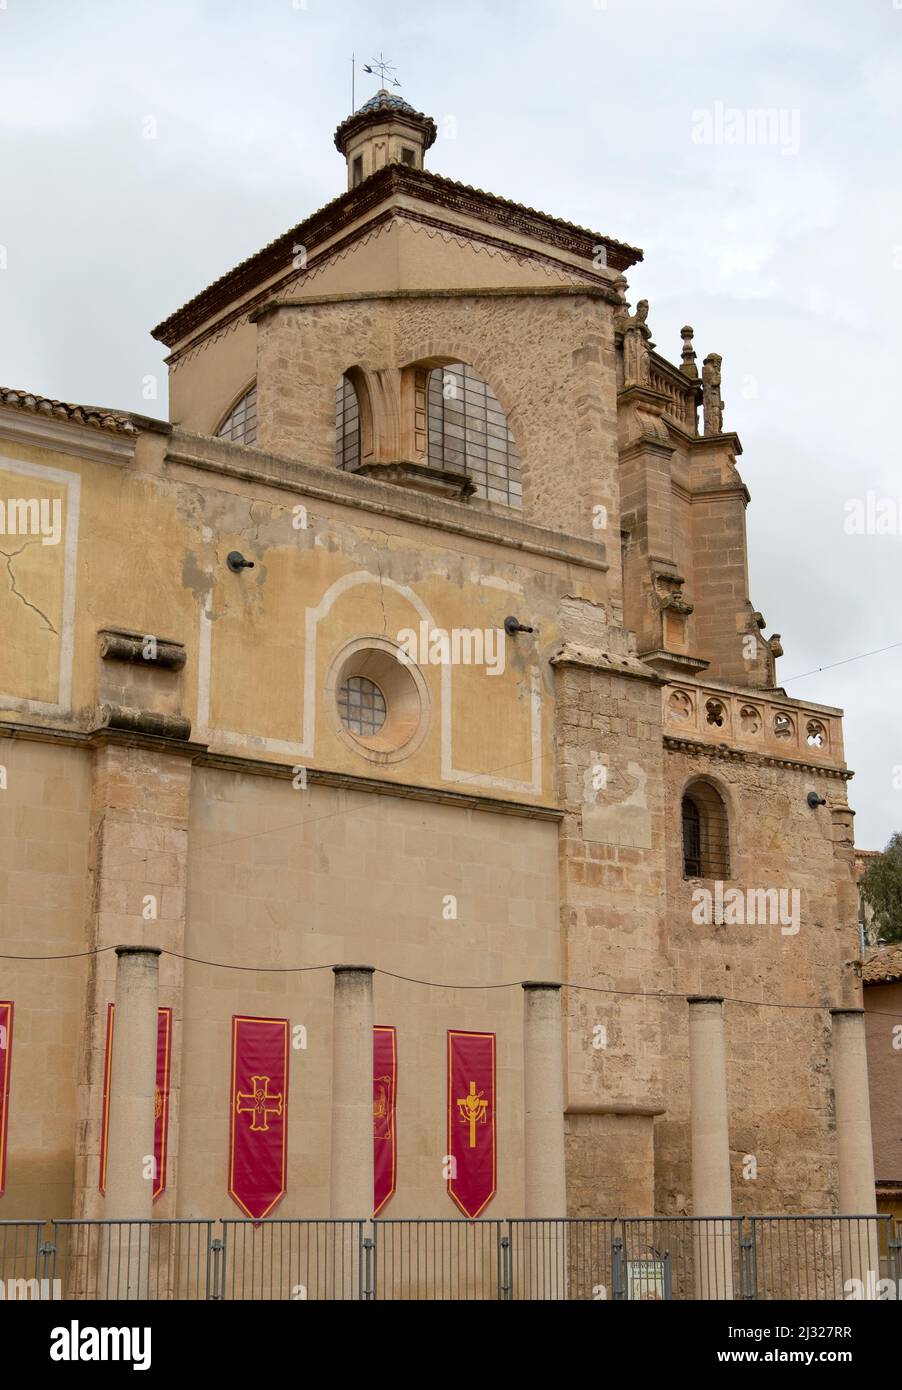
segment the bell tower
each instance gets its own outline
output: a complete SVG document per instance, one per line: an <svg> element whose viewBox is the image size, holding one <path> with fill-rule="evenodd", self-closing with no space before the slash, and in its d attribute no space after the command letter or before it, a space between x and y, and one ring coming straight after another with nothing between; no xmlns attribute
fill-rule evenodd
<svg viewBox="0 0 902 1390"><path fill-rule="evenodd" d="M397 163L416 169L423 169L425 153L436 140L437 128L433 119L417 111L402 98L382 87L379 92L339 125L335 133L336 148L346 157L348 172L348 188L352 189L388 164Z"/></svg>

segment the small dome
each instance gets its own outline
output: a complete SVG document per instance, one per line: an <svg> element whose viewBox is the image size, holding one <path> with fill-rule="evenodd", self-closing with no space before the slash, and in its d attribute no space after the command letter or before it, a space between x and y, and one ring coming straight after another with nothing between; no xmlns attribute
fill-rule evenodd
<svg viewBox="0 0 902 1390"><path fill-rule="evenodd" d="M354 114L391 109L397 111L403 111L415 115L421 115L405 99L383 88L356 110Z"/></svg>

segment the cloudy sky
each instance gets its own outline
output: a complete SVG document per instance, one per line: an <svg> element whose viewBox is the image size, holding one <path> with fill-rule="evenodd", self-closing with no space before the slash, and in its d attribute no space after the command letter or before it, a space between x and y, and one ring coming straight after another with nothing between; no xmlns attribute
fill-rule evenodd
<svg viewBox="0 0 902 1390"><path fill-rule="evenodd" d="M902 647L855 661L849 659L902 641L899 310L902 305L902 0L509 0L487 3L416 0L0 0L0 268L0 381L65 399L166 415L164 352L148 335L151 327L210 281L343 190L345 173L331 134L351 107L351 54L366 62L381 50L397 65L406 98L441 122L430 168L644 247L646 259L631 276L633 297L650 299L650 325L659 350L678 361L681 324L694 324L698 354L722 353L727 427L739 431L746 451L739 465L753 497L748 516L753 601L784 641L780 675L793 695L844 707L857 843L878 849L902 823ZM849 534L853 504L869 496L880 526ZM770 110L770 140L752 144L745 112ZM156 403L142 394L148 376L160 379ZM357 104L376 87L358 74Z"/></svg>

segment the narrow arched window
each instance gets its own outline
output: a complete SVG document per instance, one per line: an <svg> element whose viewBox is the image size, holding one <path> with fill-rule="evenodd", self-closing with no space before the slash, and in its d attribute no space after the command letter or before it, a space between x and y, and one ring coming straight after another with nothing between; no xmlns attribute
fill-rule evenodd
<svg viewBox="0 0 902 1390"><path fill-rule="evenodd" d="M360 414L357 393L351 380L346 374L340 381L336 390L336 466L346 470L353 470L359 467L361 460Z"/></svg>
<svg viewBox="0 0 902 1390"><path fill-rule="evenodd" d="M522 506L521 464L515 441L505 413L490 386L473 368L461 363L435 369L430 373L428 389L428 458L432 466L455 472L465 472L475 485L475 495L492 502L518 508Z"/></svg>
<svg viewBox="0 0 902 1390"><path fill-rule="evenodd" d="M709 782L697 781L688 786L681 803L682 856L684 878L725 879L730 876L730 852L727 808L721 795Z"/></svg>
<svg viewBox="0 0 902 1390"><path fill-rule="evenodd" d="M254 384L234 405L216 431L216 436L236 443L252 446L256 443L256 384Z"/></svg>

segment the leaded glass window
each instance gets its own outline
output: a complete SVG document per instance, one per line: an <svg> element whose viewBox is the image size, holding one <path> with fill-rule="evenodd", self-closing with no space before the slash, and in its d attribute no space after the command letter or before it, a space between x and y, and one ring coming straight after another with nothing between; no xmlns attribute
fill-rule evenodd
<svg viewBox="0 0 902 1390"><path fill-rule="evenodd" d="M428 457L432 466L468 474L475 486L475 495L496 503L518 508L523 506L520 457L504 411L487 382L471 367L458 363L433 370L430 375L428 390Z"/></svg>
<svg viewBox="0 0 902 1390"><path fill-rule="evenodd" d="M361 460L360 419L357 395L353 384L347 376L343 376L336 389L336 463L339 468L350 470L357 469Z"/></svg>
<svg viewBox="0 0 902 1390"><path fill-rule="evenodd" d="M218 438L223 438L236 443L252 446L256 443L256 383L234 406L216 432Z"/></svg>

